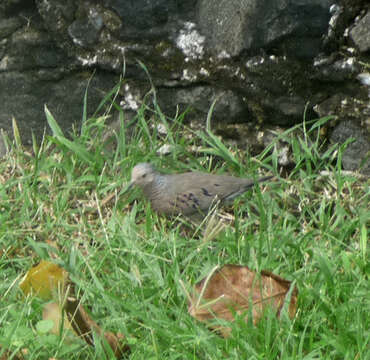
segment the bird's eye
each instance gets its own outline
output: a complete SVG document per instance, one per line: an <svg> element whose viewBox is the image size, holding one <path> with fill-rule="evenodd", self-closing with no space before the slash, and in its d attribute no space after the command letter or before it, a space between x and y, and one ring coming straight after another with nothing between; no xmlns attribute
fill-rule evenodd
<svg viewBox="0 0 370 360"><path fill-rule="evenodd" d="M147 174L143 174L142 177L143 178L145 178Z"/></svg>

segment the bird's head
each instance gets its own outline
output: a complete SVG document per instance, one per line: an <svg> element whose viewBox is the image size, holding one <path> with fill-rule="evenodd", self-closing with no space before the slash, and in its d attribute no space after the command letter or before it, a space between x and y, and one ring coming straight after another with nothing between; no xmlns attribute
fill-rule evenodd
<svg viewBox="0 0 370 360"><path fill-rule="evenodd" d="M138 186L142 188L146 187L146 186L154 181L156 173L156 171L153 166L149 163L138 163L132 170L130 188L134 185Z"/></svg>

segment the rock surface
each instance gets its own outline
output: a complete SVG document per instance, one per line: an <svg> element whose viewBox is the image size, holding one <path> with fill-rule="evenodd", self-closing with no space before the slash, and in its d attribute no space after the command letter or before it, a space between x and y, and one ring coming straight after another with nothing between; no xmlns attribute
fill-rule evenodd
<svg viewBox="0 0 370 360"><path fill-rule="evenodd" d="M344 144L348 140L352 139L346 147L342 157L342 165L344 169L353 171L360 170L364 174L370 176L370 143L369 134L353 121L348 120L346 121L342 121L333 131L330 137L331 142L334 143ZM362 153L362 157L358 155Z"/></svg>
<svg viewBox="0 0 370 360"><path fill-rule="evenodd" d="M360 52L365 52L370 50L370 11L368 11L364 17L353 27L349 34L351 39L356 47L358 48Z"/></svg>
<svg viewBox="0 0 370 360"><path fill-rule="evenodd" d="M89 115L95 110L106 92L116 84L125 62L125 86L118 100L126 111L136 112L150 85L146 74L138 64L137 59L146 65L156 89L160 106L167 115L174 116L178 103L180 110L189 109L186 119L192 126L203 127L211 103L218 98L213 114L213 125L222 132L222 127L248 128L252 139L267 126L287 127L302 121L304 110L308 119L333 113L339 117L337 123L355 117L357 126L368 133L368 111L360 113L357 109L367 109L369 105L368 86L358 80L358 75L367 71L369 62L369 3L364 0L343 0L339 3L329 0L229 0L185 0L181 2L173 0L162 0L126 2L113 0L103 2L67 0L30 1L24 0L7 0L0 3L0 103L4 104L0 113L0 127L11 134L11 119L15 116L26 144L30 142L32 129L40 139L46 126L43 105L47 104L61 126L67 130L81 119L83 95L89 79L94 74L89 90L88 105ZM329 100L339 95L347 101L325 111ZM248 146L239 141L238 146Z"/></svg>

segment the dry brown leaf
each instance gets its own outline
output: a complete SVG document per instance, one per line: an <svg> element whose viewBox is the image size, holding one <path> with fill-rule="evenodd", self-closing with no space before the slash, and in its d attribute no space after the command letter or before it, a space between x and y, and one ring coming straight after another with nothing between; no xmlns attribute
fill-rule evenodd
<svg viewBox="0 0 370 360"><path fill-rule="evenodd" d="M195 285L195 291L190 301L188 310L191 315L197 319L204 322L209 322L210 320L221 319L233 322L235 313L243 316L246 322L251 312L255 325L262 316L264 311L267 307L273 308L279 316L284 303L285 299L292 283L268 271L262 271L258 274L251 270L247 266L229 265L225 266L212 272L205 278ZM293 317L296 311L297 297L297 291L295 287L292 292L288 311L290 317ZM227 327L209 325L214 329L218 329L225 338L230 334L231 329ZM251 311L248 309L252 305Z"/></svg>

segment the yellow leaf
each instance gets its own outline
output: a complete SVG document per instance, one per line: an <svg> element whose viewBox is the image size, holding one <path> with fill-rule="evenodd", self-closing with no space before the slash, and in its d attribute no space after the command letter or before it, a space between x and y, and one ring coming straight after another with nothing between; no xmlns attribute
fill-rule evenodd
<svg viewBox="0 0 370 360"><path fill-rule="evenodd" d="M21 289L25 295L30 295L28 294L36 295L45 300L53 299L59 290L64 293L65 286L68 276L67 271L55 264L51 262L45 260L41 260L39 264L28 271L22 280L20 284Z"/></svg>

